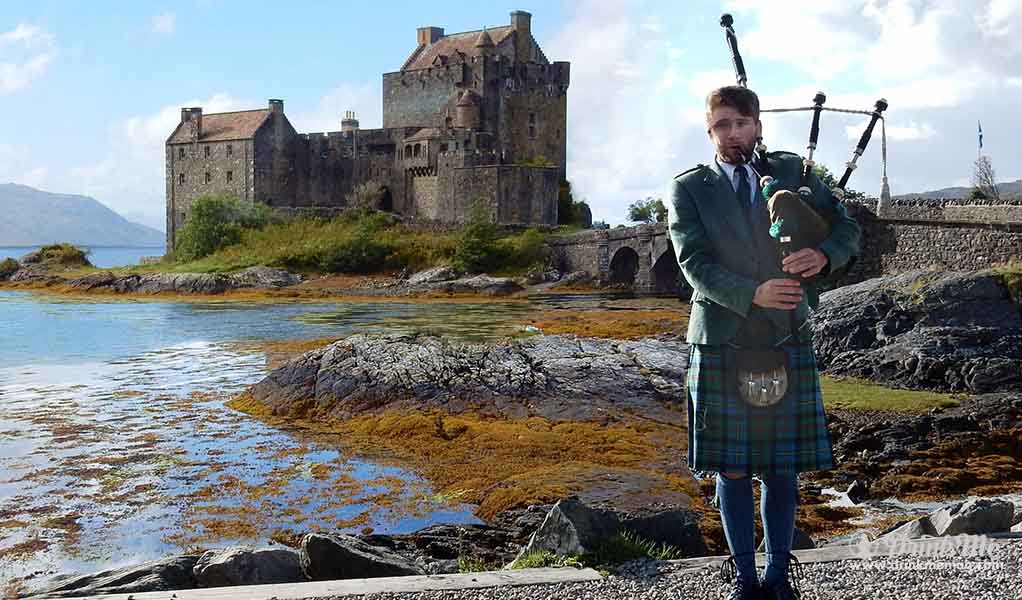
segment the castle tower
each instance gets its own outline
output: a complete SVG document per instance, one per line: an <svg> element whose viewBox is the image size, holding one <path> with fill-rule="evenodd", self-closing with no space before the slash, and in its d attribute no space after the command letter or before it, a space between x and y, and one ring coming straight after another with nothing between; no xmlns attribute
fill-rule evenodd
<svg viewBox="0 0 1022 600"><path fill-rule="evenodd" d="M460 128L477 129L479 125L479 103L480 97L473 90L468 90L462 93L456 104L455 113L455 125Z"/></svg>

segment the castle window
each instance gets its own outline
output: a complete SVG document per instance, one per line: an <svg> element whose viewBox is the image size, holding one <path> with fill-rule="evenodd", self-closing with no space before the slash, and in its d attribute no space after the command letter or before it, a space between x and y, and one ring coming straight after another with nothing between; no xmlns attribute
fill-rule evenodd
<svg viewBox="0 0 1022 600"><path fill-rule="evenodd" d="M289 170L294 171L295 169L295 160L293 159L292 158L289 162Z"/></svg>
<svg viewBox="0 0 1022 600"><path fill-rule="evenodd" d="M211 174L210 172L206 172L205 175L205 183L207 184L211 183L212 179Z"/></svg>
<svg viewBox="0 0 1022 600"><path fill-rule="evenodd" d="M448 144L446 143L440 145L440 152L447 152L448 150Z"/></svg>
<svg viewBox="0 0 1022 600"><path fill-rule="evenodd" d="M230 184L233 180L233 172L231 171L227 171L226 174L226 182Z"/></svg>
<svg viewBox="0 0 1022 600"><path fill-rule="evenodd" d="M405 156L411 156L412 154L412 146L410 145L406 145L405 150Z"/></svg>
<svg viewBox="0 0 1022 600"><path fill-rule="evenodd" d="M231 144L227 144L226 147L226 155L229 157L233 155L233 145Z"/></svg>
<svg viewBox="0 0 1022 600"><path fill-rule="evenodd" d="M179 147L179 157L180 159L184 159L185 157L185 149L182 145L182 147Z"/></svg>
<svg viewBox="0 0 1022 600"><path fill-rule="evenodd" d="M536 115L534 112L530 112L529 115L529 123L531 124L535 124L536 122Z"/></svg>
<svg viewBox="0 0 1022 600"><path fill-rule="evenodd" d="M185 183L185 175L186 174L182 173L180 174L179 175L179 184L182 185Z"/></svg>
<svg viewBox="0 0 1022 600"><path fill-rule="evenodd" d="M535 139L536 137L536 128L534 125L530 125L529 128L529 138L531 139Z"/></svg>
<svg viewBox="0 0 1022 600"><path fill-rule="evenodd" d="M204 147L204 157L209 158L211 154L211 149L208 145Z"/></svg>
<svg viewBox="0 0 1022 600"><path fill-rule="evenodd" d="M414 157L418 157L420 156L420 152L421 148L419 143L418 145L418 143L414 145L413 150L413 155Z"/></svg>

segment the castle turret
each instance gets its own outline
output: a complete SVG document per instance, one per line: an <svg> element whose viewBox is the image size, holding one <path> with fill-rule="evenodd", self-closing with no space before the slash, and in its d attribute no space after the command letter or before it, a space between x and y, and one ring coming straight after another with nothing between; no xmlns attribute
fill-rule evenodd
<svg viewBox="0 0 1022 600"><path fill-rule="evenodd" d="M341 122L341 131L345 134L349 134L359 129L359 122L357 119L354 111L345 111L345 117Z"/></svg>
<svg viewBox="0 0 1022 600"><path fill-rule="evenodd" d="M531 62L533 59L533 43L531 33L531 13L525 11L517 10L510 13L511 17L511 25L515 32L516 38L516 60L519 62Z"/></svg>
<svg viewBox="0 0 1022 600"><path fill-rule="evenodd" d="M480 55L488 55L493 49L495 45L491 37L484 27L477 37L474 47Z"/></svg>
<svg viewBox="0 0 1022 600"><path fill-rule="evenodd" d="M455 108L455 125L460 128L474 129L478 128L479 122L479 96L471 90L467 90L461 94Z"/></svg>
<svg viewBox="0 0 1022 600"><path fill-rule="evenodd" d="M196 142L201 138L202 132L202 107L183 107L181 110L181 122L185 127L189 141Z"/></svg>

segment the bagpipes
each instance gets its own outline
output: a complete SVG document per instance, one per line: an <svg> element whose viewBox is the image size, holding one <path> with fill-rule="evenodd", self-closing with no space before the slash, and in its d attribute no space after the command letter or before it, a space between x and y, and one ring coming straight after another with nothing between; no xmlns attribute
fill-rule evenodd
<svg viewBox="0 0 1022 600"><path fill-rule="evenodd" d="M881 121L882 133L884 128L882 114L888 107L887 101L881 98L876 103L872 111L825 108L826 95L819 91L813 99L813 107L764 110L760 112L778 112L813 111L807 155L803 160L800 184L797 190L785 190L773 176L762 137L758 137L755 151L751 161L753 167L760 175L760 185L770 213L770 234L778 243L781 257L804 248L815 248L827 237L837 217L837 211L833 205L820 210L808 200L813 195L808 183L815 164L813 156L817 146L821 112L826 111L870 115L871 119L862 134L844 173L832 192L836 202L843 202L847 183L870 140L877 122ZM720 21L736 72L737 84L746 88L748 80L733 26L734 20L731 14L723 14ZM886 137L884 132L883 182L886 190ZM849 265L839 271L846 272ZM832 272L828 278L838 274Z"/></svg>

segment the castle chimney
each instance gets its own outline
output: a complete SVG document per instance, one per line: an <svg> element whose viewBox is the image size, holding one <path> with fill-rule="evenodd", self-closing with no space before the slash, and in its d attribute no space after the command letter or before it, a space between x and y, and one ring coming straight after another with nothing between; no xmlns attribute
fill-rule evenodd
<svg viewBox="0 0 1022 600"><path fill-rule="evenodd" d="M268 106L271 112L275 114L283 114L283 100L279 99L268 99Z"/></svg>
<svg viewBox="0 0 1022 600"><path fill-rule="evenodd" d="M345 117L341 123L341 130L343 134L348 134L359 129L359 122L354 111L345 111Z"/></svg>
<svg viewBox="0 0 1022 600"><path fill-rule="evenodd" d="M520 62L529 62L533 61L532 50L533 43L531 33L531 13L525 11L518 10L510 12L511 20L511 25L516 33L516 59Z"/></svg>
<svg viewBox="0 0 1022 600"><path fill-rule="evenodd" d="M190 141L196 142L201 138L202 130L202 107L183 107L181 110L181 123L187 124Z"/></svg>
<svg viewBox="0 0 1022 600"><path fill-rule="evenodd" d="M433 44L444 36L444 28L429 26L417 28L417 42L420 46Z"/></svg>

